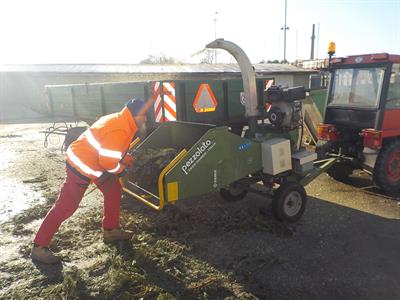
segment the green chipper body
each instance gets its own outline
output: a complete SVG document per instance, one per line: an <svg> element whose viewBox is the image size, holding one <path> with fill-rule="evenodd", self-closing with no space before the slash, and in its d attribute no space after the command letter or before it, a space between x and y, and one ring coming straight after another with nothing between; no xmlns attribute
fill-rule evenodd
<svg viewBox="0 0 400 300"><path fill-rule="evenodd" d="M230 132L228 127L219 127L212 125L178 122L164 123L142 142L135 150L172 148L179 149L181 154L178 159L173 162L170 169L159 179L159 185L147 191L153 196L153 200L171 202L200 195L219 190L238 180L261 170L261 144L239 136ZM140 190L140 183L137 185L124 178L124 190ZM161 176L161 174L154 174L154 176Z"/></svg>
<svg viewBox="0 0 400 300"><path fill-rule="evenodd" d="M209 130L200 138L180 161L166 174L165 179L167 186L177 182L178 191L177 196L183 198L195 196L214 191L218 191L223 188L236 181L260 170L261 168L261 158L260 145L257 143L234 134L230 132L227 127L216 127Z"/></svg>
<svg viewBox="0 0 400 300"><path fill-rule="evenodd" d="M142 187L141 182L131 182L127 175L122 180L124 191L159 211L168 203L174 203L179 200L219 191L230 186L231 184L247 178L252 174L260 173L263 169L261 147L262 142L242 137L230 132L228 127L219 127L211 125L196 123L174 122L168 122L161 125L133 150L139 152L148 149L163 149L172 148L179 149L179 153L160 174L154 174L158 179L158 184L146 189ZM291 174L286 177L292 181L297 181L305 185L311 181L331 164L332 160L323 161L322 166L302 175ZM287 135L288 139L292 138L292 146L296 141L296 136Z"/></svg>

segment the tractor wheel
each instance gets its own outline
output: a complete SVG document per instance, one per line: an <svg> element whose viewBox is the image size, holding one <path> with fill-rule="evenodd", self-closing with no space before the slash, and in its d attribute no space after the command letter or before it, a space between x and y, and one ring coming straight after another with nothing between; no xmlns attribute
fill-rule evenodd
<svg viewBox="0 0 400 300"><path fill-rule="evenodd" d="M223 188L220 189L220 194L224 200L231 202L238 201L242 200L247 194L248 191L239 187L229 186L227 189Z"/></svg>
<svg viewBox="0 0 400 300"><path fill-rule="evenodd" d="M350 162L338 162L332 166L326 171L329 176L338 181L345 181L353 172L354 168L351 164Z"/></svg>
<svg viewBox="0 0 400 300"><path fill-rule="evenodd" d="M400 190L400 141L398 140L384 146L380 151L375 165L373 174L373 178L376 185L380 188L386 192L391 193L395 192Z"/></svg>
<svg viewBox="0 0 400 300"><path fill-rule="evenodd" d="M272 203L272 208L274 216L280 221L295 222L299 220L303 214L305 210L307 199L307 195L305 190L303 186L298 183L292 182L286 182L279 187L275 193Z"/></svg>

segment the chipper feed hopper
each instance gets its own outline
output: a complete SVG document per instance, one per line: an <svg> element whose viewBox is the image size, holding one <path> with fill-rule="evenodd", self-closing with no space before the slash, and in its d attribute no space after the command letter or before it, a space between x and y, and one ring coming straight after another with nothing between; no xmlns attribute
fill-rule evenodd
<svg viewBox="0 0 400 300"><path fill-rule="evenodd" d="M233 43L219 38L206 46L210 48L220 48L226 50L234 56L239 63L243 80L246 114L248 121L248 128L240 135L231 131L229 127L183 122L168 122L161 125L132 150L138 153L147 149L159 150L171 148L176 149L177 155L163 167L158 174L153 174L159 179L151 186L139 178L132 180L129 175L121 179L125 192L155 209L160 211L166 204L172 204L180 200L213 192L220 192L221 196L228 201L242 200L249 191L272 199L273 214L281 221L296 222L304 213L307 197L304 186L333 164L334 158L316 162L316 154L305 150L301 145L303 126L302 101L305 97L305 87L286 89L274 86L266 91L267 103L262 103L257 99L255 75L253 68L247 56L240 47Z"/></svg>

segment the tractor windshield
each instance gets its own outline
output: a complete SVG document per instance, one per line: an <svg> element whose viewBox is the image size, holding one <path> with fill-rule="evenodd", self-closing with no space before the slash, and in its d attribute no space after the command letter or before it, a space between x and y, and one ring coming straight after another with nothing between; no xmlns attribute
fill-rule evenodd
<svg viewBox="0 0 400 300"><path fill-rule="evenodd" d="M374 68L358 68L338 69L334 70L332 77L333 82L328 101L328 106L357 107L373 108L377 107L379 102L385 70L385 67L378 67Z"/></svg>

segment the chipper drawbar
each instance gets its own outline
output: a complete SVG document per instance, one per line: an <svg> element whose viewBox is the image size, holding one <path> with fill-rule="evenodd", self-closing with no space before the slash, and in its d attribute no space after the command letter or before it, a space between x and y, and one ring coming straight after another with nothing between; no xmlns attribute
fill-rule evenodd
<svg viewBox="0 0 400 300"><path fill-rule="evenodd" d="M194 123L176 122L164 122L142 142L135 147L133 151L142 151L148 149L161 149L170 148L177 149L179 154L162 169L156 185L144 188L140 181L132 182L129 176L124 176L121 181L125 192L157 210L162 210L165 205L174 203L179 200L218 191L224 199L231 201L242 200L249 191L272 199L273 214L281 221L296 222L304 213L307 197L304 186L335 163L335 158L315 162L317 155L301 147L303 127L302 101L306 92L304 87L285 89L274 85L265 92L266 100L257 98L255 74L252 65L243 50L234 43L222 39L218 39L205 46L209 48L218 48L226 50L234 56L239 64L243 80L246 115L248 127L241 135L231 132L229 127Z"/></svg>

